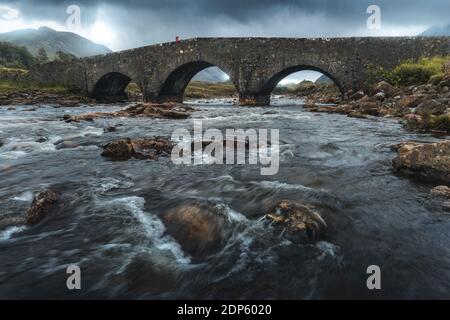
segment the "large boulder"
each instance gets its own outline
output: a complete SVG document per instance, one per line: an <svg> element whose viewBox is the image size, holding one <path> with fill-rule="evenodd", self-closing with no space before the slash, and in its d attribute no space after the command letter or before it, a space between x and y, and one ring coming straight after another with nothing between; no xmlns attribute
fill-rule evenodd
<svg viewBox="0 0 450 320"><path fill-rule="evenodd" d="M313 241L324 234L327 226L325 222L313 206L310 206L285 200L283 200L276 205L265 217L268 221L272 222L275 226L283 230L290 240L297 242Z"/></svg>
<svg viewBox="0 0 450 320"><path fill-rule="evenodd" d="M57 202L58 196L55 192L46 190L38 193L33 200L31 205L27 212L26 217L26 224L30 225L34 225L41 221L45 216L52 205Z"/></svg>
<svg viewBox="0 0 450 320"><path fill-rule="evenodd" d="M360 113L370 115L375 116L379 115L379 111L380 107L377 103L368 101L366 102L357 101L354 105L358 110Z"/></svg>
<svg viewBox="0 0 450 320"><path fill-rule="evenodd" d="M427 113L435 115L440 115L446 111L447 107L447 106L442 103L441 102L434 99L430 100L426 100L422 102L416 107L415 112L420 114L425 113Z"/></svg>
<svg viewBox="0 0 450 320"><path fill-rule="evenodd" d="M221 248L230 234L229 226L226 218L221 214L217 208L205 204L197 203L187 203L171 209L165 213L162 219L167 228L167 232L180 243L182 249L195 258L201 257L215 252Z"/></svg>
<svg viewBox="0 0 450 320"><path fill-rule="evenodd" d="M394 96L397 92L397 89L386 81L382 81L373 86L373 87L371 90L371 94L374 95L376 95L380 93L384 93L385 97L389 98Z"/></svg>
<svg viewBox="0 0 450 320"><path fill-rule="evenodd" d="M403 143L398 146L398 155L393 161L393 167L398 172L431 180L447 182L450 182L450 141L441 142L426 144L420 144L412 142Z"/></svg>
<svg viewBox="0 0 450 320"><path fill-rule="evenodd" d="M403 97L397 102L396 107L396 108L401 109L407 109L416 108L423 100L426 96L422 94L410 94L412 95L407 95Z"/></svg>
<svg viewBox="0 0 450 320"><path fill-rule="evenodd" d="M166 156L170 155L173 145L171 141L165 138L159 137L153 137L155 138L132 139L128 138L124 139L120 139L109 143L102 147L104 150L101 155L115 160L126 160L133 158L143 160L147 159L150 160L157 160L161 156Z"/></svg>

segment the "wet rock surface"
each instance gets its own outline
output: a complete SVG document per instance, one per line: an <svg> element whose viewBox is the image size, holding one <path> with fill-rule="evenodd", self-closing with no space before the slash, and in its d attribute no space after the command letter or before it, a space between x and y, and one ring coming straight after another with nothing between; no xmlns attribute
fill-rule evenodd
<svg viewBox="0 0 450 320"><path fill-rule="evenodd" d="M402 143L398 147L398 155L393 161L394 170L400 173L425 179L435 181L441 181L446 183L450 183L450 141L445 141L436 143L422 144L411 142Z"/></svg>
<svg viewBox="0 0 450 320"><path fill-rule="evenodd" d="M1 218L0 219L0 231L1 231L7 228L21 225L25 224L25 219L22 217L3 217Z"/></svg>
<svg viewBox="0 0 450 320"><path fill-rule="evenodd" d="M97 118L105 118L128 117L136 118L139 117L144 117L156 119L185 119L190 116L190 112L194 111L194 109L188 106L178 103L166 103L162 104L148 103L141 103L126 108L126 109L114 112L99 112L87 113L79 115L66 115L62 118L67 122L94 121Z"/></svg>
<svg viewBox="0 0 450 320"><path fill-rule="evenodd" d="M265 215L265 218L279 228L286 232L286 234L290 240L297 242L314 241L324 235L326 228L326 223L313 206L306 205L285 200L283 200L276 205L270 212Z"/></svg>
<svg viewBox="0 0 450 320"><path fill-rule="evenodd" d="M39 193L35 196L31 205L26 214L26 219L25 221L27 225L34 225L40 222L46 215L51 206L57 202L59 196L55 192L46 190Z"/></svg>
<svg viewBox="0 0 450 320"><path fill-rule="evenodd" d="M152 138L134 139L127 138L114 141L102 146L104 150L101 155L114 160L128 160L132 158L143 160L156 160L160 157L166 157L170 155L173 145L171 141L162 137L156 137Z"/></svg>
<svg viewBox="0 0 450 320"><path fill-rule="evenodd" d="M434 187L431 191L431 195L441 197L450 199L450 188L446 186L442 185L440 186Z"/></svg>
<svg viewBox="0 0 450 320"><path fill-rule="evenodd" d="M217 251L225 241L230 232L226 229L227 222L224 216L219 213L218 209L206 204L193 202L181 205L175 208L168 210L163 217L163 222L165 223L168 233L174 237L180 244L184 250L194 257L201 257Z"/></svg>

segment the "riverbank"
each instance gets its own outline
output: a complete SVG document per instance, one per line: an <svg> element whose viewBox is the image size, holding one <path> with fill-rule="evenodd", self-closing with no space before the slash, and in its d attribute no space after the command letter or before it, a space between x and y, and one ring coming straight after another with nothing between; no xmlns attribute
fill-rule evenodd
<svg viewBox="0 0 450 320"><path fill-rule="evenodd" d="M309 111L314 112L336 113L348 115L349 117L366 118L373 116L378 117L395 118L401 120L407 128L411 130L425 133L446 134L450 134L450 70L446 69L446 73L441 76L431 78L427 83L418 85L413 85L406 87L395 87L384 80L372 86L366 91L362 90L355 92L347 92L345 100L335 106L324 106L312 103L305 106Z"/></svg>

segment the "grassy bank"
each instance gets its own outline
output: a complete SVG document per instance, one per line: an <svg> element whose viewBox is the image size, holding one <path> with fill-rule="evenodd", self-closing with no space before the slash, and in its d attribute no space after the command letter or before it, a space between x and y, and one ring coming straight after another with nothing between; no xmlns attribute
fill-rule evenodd
<svg viewBox="0 0 450 320"><path fill-rule="evenodd" d="M230 82L220 83L211 83L199 81L191 81L185 91L185 98L197 99L214 98L233 97L237 95L236 89L234 85Z"/></svg>
<svg viewBox="0 0 450 320"><path fill-rule="evenodd" d="M0 80L0 94L22 93L34 91L37 91L45 93L66 94L71 94L76 93L74 89L60 85L43 85L38 83L26 82L17 82L10 80Z"/></svg>
<svg viewBox="0 0 450 320"><path fill-rule="evenodd" d="M26 80L25 77L28 72L27 70L20 69L4 68L0 68L0 94L4 95L26 93L39 91L44 93L65 94L69 94L78 93L72 88L59 84L50 85L46 84L43 84Z"/></svg>
<svg viewBox="0 0 450 320"><path fill-rule="evenodd" d="M367 80L367 85L369 86L382 80L386 81L399 88L408 86L425 84L433 80L438 83L445 75L444 67L450 60L450 56L437 56L433 57L425 57L416 61L408 60L402 63L391 70L387 70L369 65L369 70Z"/></svg>

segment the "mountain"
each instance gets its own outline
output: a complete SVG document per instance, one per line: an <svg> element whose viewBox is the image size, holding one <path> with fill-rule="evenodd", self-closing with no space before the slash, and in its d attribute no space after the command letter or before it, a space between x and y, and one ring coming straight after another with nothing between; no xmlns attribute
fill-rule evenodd
<svg viewBox="0 0 450 320"><path fill-rule="evenodd" d="M8 42L16 45L26 47L35 57L38 53L38 50L43 47L46 51L50 59L53 59L58 51L62 51L66 53L72 54L78 57L83 57L113 52L105 46L97 44L72 32L60 32L47 27L41 27L37 30L33 29L24 29L0 34L0 42Z"/></svg>
<svg viewBox="0 0 450 320"><path fill-rule="evenodd" d="M229 78L222 70L217 67L209 67L196 74L192 80L197 81L201 81L205 82L216 83L226 82L230 79Z"/></svg>
<svg viewBox="0 0 450 320"><path fill-rule="evenodd" d="M326 84L333 83L333 80L332 80L328 77L325 75L323 75L319 77L315 82L317 84Z"/></svg>
<svg viewBox="0 0 450 320"><path fill-rule="evenodd" d="M434 26L426 30L418 36L450 36L450 23L449 25L443 26Z"/></svg>

